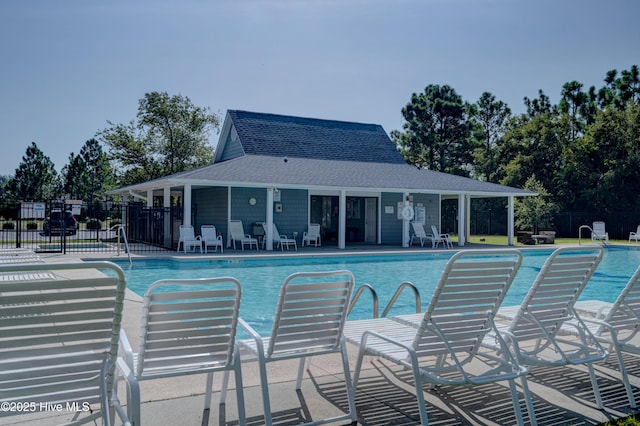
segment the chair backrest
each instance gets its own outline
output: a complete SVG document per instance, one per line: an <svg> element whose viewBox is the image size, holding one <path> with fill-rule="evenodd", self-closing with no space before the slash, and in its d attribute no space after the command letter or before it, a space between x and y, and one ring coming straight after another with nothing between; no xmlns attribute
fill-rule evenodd
<svg viewBox="0 0 640 426"><path fill-rule="evenodd" d="M606 222L601 221L597 221L592 223L593 227L592 225L593 232L597 234L599 236L603 236L606 234L605 223Z"/></svg>
<svg viewBox="0 0 640 426"><path fill-rule="evenodd" d="M217 235L215 226L213 225L202 225L201 228L201 236L204 240L209 241L213 241L217 239Z"/></svg>
<svg viewBox="0 0 640 426"><path fill-rule="evenodd" d="M137 369L139 375L145 377L166 377L184 374L195 370L203 372L224 368L231 363L234 350L241 295L241 285L236 279L229 277L180 280L160 280L151 285L144 296L140 342Z"/></svg>
<svg viewBox="0 0 640 426"><path fill-rule="evenodd" d="M269 344L266 357L289 356L296 353L317 354L334 351L339 348L342 342L342 333L354 284L354 278L351 272L344 270L324 272L307 272L295 273L286 278L281 288Z"/></svg>
<svg viewBox="0 0 640 426"><path fill-rule="evenodd" d="M180 235L180 239L188 241L195 240L195 233L194 229L192 225L180 225L179 231Z"/></svg>
<svg viewBox="0 0 640 426"><path fill-rule="evenodd" d="M431 225L431 229L434 237L439 238L441 235L439 231L435 225Z"/></svg>
<svg viewBox="0 0 640 426"><path fill-rule="evenodd" d="M229 231L231 238L231 239L238 240L244 239L245 234L243 225L242 221L238 220L231 220L229 223Z"/></svg>
<svg viewBox="0 0 640 426"><path fill-rule="evenodd" d="M274 242L278 242L282 240L282 239L275 223L272 223L272 225L271 240ZM265 233L265 238L268 234L267 229L267 225L266 223L262 223L263 228Z"/></svg>
<svg viewBox="0 0 640 426"><path fill-rule="evenodd" d="M626 340L631 338L640 331L640 267L638 267L617 298L608 313L603 320L618 332L626 330L632 333L619 338Z"/></svg>
<svg viewBox="0 0 640 426"><path fill-rule="evenodd" d="M0 272L6 274L17 271L36 275L46 269L49 274L53 271L64 278L6 281L0 285L0 400L4 402L32 403L39 407L42 402L49 406L62 403L64 408L75 407L81 412L89 404L102 403L87 418L81 417L79 421L88 421L108 414L108 402L112 394L126 282L123 270L111 262L84 262L51 264L2 266ZM97 268L110 271L108 276L101 272ZM13 414L5 411L2 416Z"/></svg>
<svg viewBox="0 0 640 426"><path fill-rule="evenodd" d="M421 238L425 238L427 237L426 232L422 223L418 222L411 222L412 227L415 235Z"/></svg>
<svg viewBox="0 0 640 426"><path fill-rule="evenodd" d="M450 354L451 352L462 353L464 357L471 358L476 354L485 335L493 329L493 318L522 263L522 254L516 249L507 249L494 251L478 250L461 251L457 253L447 262L435 291L425 312L413 344L419 356Z"/></svg>
<svg viewBox="0 0 640 426"><path fill-rule="evenodd" d="M529 290L508 329L520 340L555 337L564 322L571 318L574 311L574 305L603 257L603 248L595 246L585 246L581 247L563 247L556 250L548 257Z"/></svg>
<svg viewBox="0 0 640 426"><path fill-rule="evenodd" d="M320 225L315 223L310 223L308 226L307 237L311 239L315 238L319 236L320 236Z"/></svg>

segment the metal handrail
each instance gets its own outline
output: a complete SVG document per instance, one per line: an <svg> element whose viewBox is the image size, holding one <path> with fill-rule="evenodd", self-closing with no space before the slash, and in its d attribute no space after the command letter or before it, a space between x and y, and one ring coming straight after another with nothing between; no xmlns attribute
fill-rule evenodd
<svg viewBox="0 0 640 426"><path fill-rule="evenodd" d="M369 291L372 295L373 307L373 318L378 318L379 306L379 302L377 294L374 288L368 283L365 283L357 289L353 296L347 312L347 316L350 314L356 303L365 289Z"/></svg>
<svg viewBox="0 0 640 426"><path fill-rule="evenodd" d="M389 303L382 313L382 317L386 317L386 316L392 308L402 292L406 288L411 288L414 293L416 304L416 313L421 313L421 300L419 292L416 286L412 282L406 281L400 284Z"/></svg>
<svg viewBox="0 0 640 426"><path fill-rule="evenodd" d="M594 233L593 229L590 226L586 225L581 225L579 228L579 239L578 244L581 245L582 234L582 230L585 229L586 229L590 230L592 234ZM602 245L606 245L608 244L606 241L602 240L599 240L604 244Z"/></svg>
<svg viewBox="0 0 640 426"><path fill-rule="evenodd" d="M109 231L116 229L117 239L117 251L118 257L120 254L120 247L121 241L121 234L124 241L125 248L131 267L132 265L132 260L128 243L125 230L125 224L118 224L111 227Z"/></svg>

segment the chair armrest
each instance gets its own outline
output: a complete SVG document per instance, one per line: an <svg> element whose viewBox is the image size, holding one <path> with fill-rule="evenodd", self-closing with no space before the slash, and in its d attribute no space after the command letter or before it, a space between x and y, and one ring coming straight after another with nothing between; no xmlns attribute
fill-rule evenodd
<svg viewBox="0 0 640 426"><path fill-rule="evenodd" d="M133 369L133 351L129 341L123 328L120 331L120 340L119 344L121 351L122 349L124 359L129 367L129 368Z"/></svg>

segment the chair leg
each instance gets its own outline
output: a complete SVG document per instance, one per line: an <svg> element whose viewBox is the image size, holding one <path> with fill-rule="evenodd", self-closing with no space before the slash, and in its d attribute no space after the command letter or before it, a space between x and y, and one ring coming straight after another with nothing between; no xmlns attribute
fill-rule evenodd
<svg viewBox="0 0 640 426"><path fill-rule="evenodd" d="M598 409L602 409L604 408L595 373L592 363L588 364L589 373L591 380L595 398Z"/></svg>
<svg viewBox="0 0 640 426"><path fill-rule="evenodd" d="M211 406L212 395L213 379L213 372L211 372L207 374L206 388L205 393L205 402L204 409L206 410L210 410Z"/></svg>
<svg viewBox="0 0 640 426"><path fill-rule="evenodd" d="M521 384L526 405L527 405L527 410L529 415L530 421L531 426L537 426L537 421L530 392L528 387L528 383L525 374L521 378Z"/></svg>
<svg viewBox="0 0 640 426"><path fill-rule="evenodd" d="M358 421L357 420L357 413L355 401L355 390L351 381L346 344L343 341L341 354L342 358L344 377L346 388L349 410L350 419L354 422Z"/></svg>
<svg viewBox="0 0 640 426"><path fill-rule="evenodd" d="M259 362L260 375L263 403L265 426L272 426L272 420L269 394L267 372L266 362Z"/></svg>
<svg viewBox="0 0 640 426"><path fill-rule="evenodd" d="M623 357L619 347L616 347L615 350L616 355L621 373L624 384L628 397L631 408L636 408L636 405L634 397L632 388L630 384Z"/></svg>

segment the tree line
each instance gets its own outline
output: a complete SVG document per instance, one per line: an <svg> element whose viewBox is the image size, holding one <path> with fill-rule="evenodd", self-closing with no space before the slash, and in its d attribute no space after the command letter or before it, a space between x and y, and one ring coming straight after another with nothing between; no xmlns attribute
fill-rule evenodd
<svg viewBox="0 0 640 426"><path fill-rule="evenodd" d="M636 191L640 183L640 75L638 66L634 65L628 70L606 72L601 88L592 86L587 89L578 81L566 82L561 89L559 102L555 105L541 89L535 98L523 98L526 113L513 114L507 104L486 91L473 103L465 101L451 86L430 84L420 93L414 93L402 110L404 121L402 129L391 131L391 138L408 163L419 167L534 191L540 194L545 210L609 212L615 210L638 210L640 203ZM208 108L194 105L189 98L179 95L170 96L165 92L150 92L140 99L136 118L125 124L111 122L84 145L79 154L70 153L69 162L58 175L50 159L32 142L13 176L0 178L2 200L37 200L63 197L90 200L100 199L110 189L137 183L212 163L213 149L208 142L211 133L219 129L220 117Z"/></svg>

